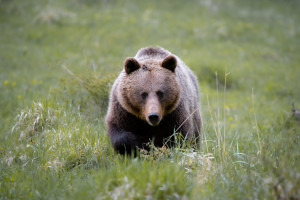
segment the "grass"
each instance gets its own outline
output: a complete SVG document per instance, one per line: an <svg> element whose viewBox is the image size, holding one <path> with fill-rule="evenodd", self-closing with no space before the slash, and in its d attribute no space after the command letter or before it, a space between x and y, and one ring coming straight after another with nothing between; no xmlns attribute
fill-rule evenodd
<svg viewBox="0 0 300 200"><path fill-rule="evenodd" d="M300 180L299 145L300 129L299 120L291 111L294 101L296 110L300 111L300 73L299 2L295 0L283 1L276 0L248 1L241 0L217 1L202 0L182 1L119 1L81 0L69 1L0 0L0 174L0 199L300 199ZM120 156L114 152L106 135L107 129L104 122L109 89L114 79L121 69L125 57L134 56L139 47L160 45L182 58L198 77L201 90L201 110L203 117L202 146L198 151L184 144L173 148L154 148L150 154L141 151L138 158Z"/></svg>

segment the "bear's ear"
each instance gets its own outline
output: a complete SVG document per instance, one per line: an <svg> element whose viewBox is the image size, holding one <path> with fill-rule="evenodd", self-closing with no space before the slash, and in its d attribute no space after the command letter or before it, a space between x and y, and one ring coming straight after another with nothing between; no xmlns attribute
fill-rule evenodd
<svg viewBox="0 0 300 200"><path fill-rule="evenodd" d="M138 62L135 58L126 58L125 62L124 63L124 67L127 74L129 74L136 70L140 68L140 64Z"/></svg>
<svg viewBox="0 0 300 200"><path fill-rule="evenodd" d="M177 59L172 55L167 56L164 60L163 59L161 66L162 64L162 68L163 67L170 70L170 71L174 72L177 65Z"/></svg>

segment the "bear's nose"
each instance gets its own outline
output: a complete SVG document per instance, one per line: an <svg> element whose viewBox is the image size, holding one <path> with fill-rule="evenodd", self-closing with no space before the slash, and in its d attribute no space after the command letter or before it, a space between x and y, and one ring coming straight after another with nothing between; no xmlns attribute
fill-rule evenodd
<svg viewBox="0 0 300 200"><path fill-rule="evenodd" d="M159 114L157 113L150 113L148 116L148 118L150 122L153 126L157 125L159 121Z"/></svg>

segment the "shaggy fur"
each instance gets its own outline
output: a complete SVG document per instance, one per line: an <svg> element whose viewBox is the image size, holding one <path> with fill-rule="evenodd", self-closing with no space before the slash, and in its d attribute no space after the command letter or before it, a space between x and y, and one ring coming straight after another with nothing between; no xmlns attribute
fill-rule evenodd
<svg viewBox="0 0 300 200"><path fill-rule="evenodd" d="M114 83L111 91L108 111L106 117L106 121L108 128L108 135L115 150L121 154L130 153L138 147L145 148L145 144L151 141L157 146L164 146L164 139L171 137L175 129L189 139L196 139L199 143L199 135L201 127L201 120L199 102L199 96L198 83L197 79L191 70L179 58L163 48L144 48L139 50L134 58L127 58L124 63L124 68Z"/></svg>

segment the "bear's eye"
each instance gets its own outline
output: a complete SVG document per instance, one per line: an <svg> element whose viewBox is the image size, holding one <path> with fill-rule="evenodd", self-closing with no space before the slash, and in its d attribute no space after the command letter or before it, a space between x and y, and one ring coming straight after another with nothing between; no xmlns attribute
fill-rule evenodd
<svg viewBox="0 0 300 200"><path fill-rule="evenodd" d="M156 93L159 98L163 98L164 94L162 91L157 91Z"/></svg>
<svg viewBox="0 0 300 200"><path fill-rule="evenodd" d="M145 92L144 91L141 95L143 99L146 99L148 95L149 94Z"/></svg>

